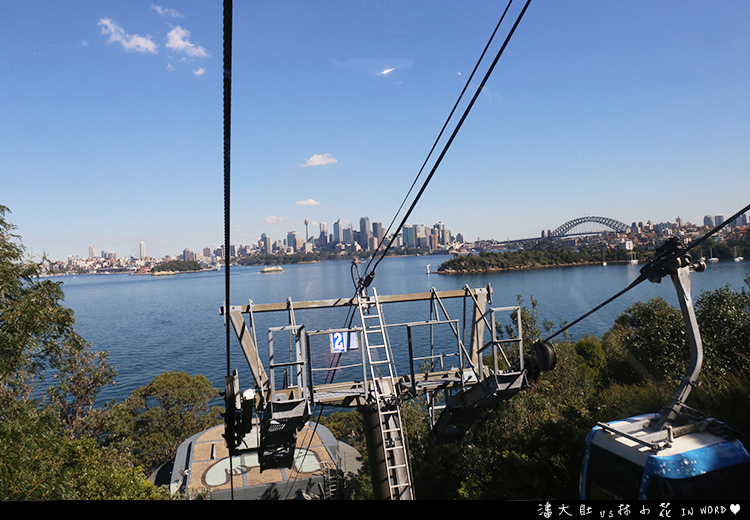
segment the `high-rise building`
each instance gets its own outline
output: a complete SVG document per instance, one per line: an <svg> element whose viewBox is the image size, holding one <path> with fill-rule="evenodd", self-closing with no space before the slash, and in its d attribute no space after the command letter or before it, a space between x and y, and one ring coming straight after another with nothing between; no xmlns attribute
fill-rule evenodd
<svg viewBox="0 0 750 520"><path fill-rule="evenodd" d="M295 251L297 251L297 243L298 235L297 231L291 231L287 233L287 246L290 247Z"/></svg>
<svg viewBox="0 0 750 520"><path fill-rule="evenodd" d="M96 258L97 254L96 253L96 246L90 246L89 249L88 257L89 259L93 259Z"/></svg>
<svg viewBox="0 0 750 520"><path fill-rule="evenodd" d="M145 244L142 240L139 245L140 253L140 259L144 260L146 256L145 251Z"/></svg>
<svg viewBox="0 0 750 520"><path fill-rule="evenodd" d="M429 246L427 229L424 224L418 224L414 226L415 230L416 248L428 248Z"/></svg>
<svg viewBox="0 0 750 520"><path fill-rule="evenodd" d="M722 215L716 215L714 218L714 225L717 226L721 225L724 221L724 216Z"/></svg>
<svg viewBox="0 0 750 520"><path fill-rule="evenodd" d="M353 243L353 229L351 224L346 227L342 229L342 242L347 245L352 245Z"/></svg>
<svg viewBox="0 0 750 520"><path fill-rule="evenodd" d="M336 244L341 243L343 238L342 233L342 226L341 221L339 218L334 224L333 239L333 243Z"/></svg>
<svg viewBox="0 0 750 520"><path fill-rule="evenodd" d="M270 237L269 238L265 232L261 235L260 244L261 252L265 254L272 254L272 243Z"/></svg>
<svg viewBox="0 0 750 520"><path fill-rule="evenodd" d="M416 248L416 240L415 231L414 227L408 225L404 225L402 233L403 233L403 239L404 247L409 248Z"/></svg>
<svg viewBox="0 0 750 520"><path fill-rule="evenodd" d="M318 241L318 246L323 250L327 249L328 244L328 240L327 223L325 222L320 222L319 227L320 231Z"/></svg>
<svg viewBox="0 0 750 520"><path fill-rule="evenodd" d="M372 222L372 230L376 245L375 247L382 242L385 236L385 231L383 227L381 222Z"/></svg>
<svg viewBox="0 0 750 520"><path fill-rule="evenodd" d="M359 242L361 246L365 249L369 249L370 238L372 235L370 227L370 221L368 217L361 217L360 222L360 228L359 232L360 234L360 238Z"/></svg>

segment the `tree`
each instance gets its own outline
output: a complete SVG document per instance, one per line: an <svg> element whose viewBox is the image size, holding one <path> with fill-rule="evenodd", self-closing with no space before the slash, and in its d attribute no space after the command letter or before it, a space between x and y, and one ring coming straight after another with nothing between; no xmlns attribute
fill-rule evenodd
<svg viewBox="0 0 750 520"><path fill-rule="evenodd" d="M60 304L64 297L60 282L39 279L40 264L24 259L24 247L17 241L19 237L11 232L16 228L5 221L6 207L0 205L0 398L12 399L29 394L35 382L42 374L43 370L53 364L55 360L65 356L65 349L80 348L82 344L75 330L73 312Z"/></svg>
<svg viewBox="0 0 750 520"><path fill-rule="evenodd" d="M92 425L89 418L96 396L103 385L112 382L114 371L107 363L107 354L94 351L75 331L73 311L62 306L64 295L60 283L40 279L40 264L24 258L24 249L17 236L11 232L16 228L5 220L6 207L0 205L0 500L33 500L100 499L104 498L135 499L155 498L159 496L157 488L145 479L143 471L116 452L102 449L88 433ZM36 384L47 375L58 382L39 394Z"/></svg>
<svg viewBox="0 0 750 520"><path fill-rule="evenodd" d="M75 344L74 348L67 348L55 357L53 364L58 370L54 377L57 383L48 387L46 392L50 400L50 405L56 408L63 423L71 438L98 434L103 410L94 411L94 406L101 388L114 382L117 371L107 363L108 352L93 352L91 343L85 343L81 337L76 335L65 340Z"/></svg>
<svg viewBox="0 0 750 520"><path fill-rule="evenodd" d="M6 405L0 411L0 500L50 500L155 499L164 497L159 489L147 480L142 469L132 465L118 452L101 448L92 437L73 439L60 433L63 427L59 417L51 408L39 409L33 401L18 401Z"/></svg>
<svg viewBox="0 0 750 520"><path fill-rule="evenodd" d="M601 338L605 351L610 358L610 374L611 381L630 384L645 379L655 379L659 381L672 381L681 378L688 363L689 355L685 325L680 310L671 306L662 298L654 298L646 302L637 302L616 318L614 327Z"/></svg>
<svg viewBox="0 0 750 520"><path fill-rule="evenodd" d="M702 292L696 301L696 318L699 324L705 352L704 359L703 371L707 377L721 376L742 366L747 366L750 362L750 294L744 291L737 293L726 286L715 290Z"/></svg>
<svg viewBox="0 0 750 520"><path fill-rule="evenodd" d="M209 407L209 402L220 394L203 375L191 376L184 372L165 372L155 378L145 386L137 388L123 403L115 406L106 421L104 428L107 432L105 444L131 453L136 463L150 471L172 460L180 444L190 436L212 426L220 423L219 414L223 407Z"/></svg>

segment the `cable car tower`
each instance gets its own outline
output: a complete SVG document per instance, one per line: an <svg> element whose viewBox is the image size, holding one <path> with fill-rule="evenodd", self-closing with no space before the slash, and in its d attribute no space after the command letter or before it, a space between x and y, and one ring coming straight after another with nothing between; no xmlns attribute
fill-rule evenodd
<svg viewBox="0 0 750 520"><path fill-rule="evenodd" d="M363 414L376 496L383 499L408 500L414 497L401 405L410 398L425 398L432 423L431 443L435 446L460 439L472 424L494 406L530 386L543 370L552 370L557 359L550 343L537 343L527 352L523 345L519 306L491 308L492 287L457 290L380 296L374 288L368 296L363 289L354 298L259 304L253 303L221 309L231 322L251 371L256 391L240 393L237 371L227 378L228 402L234 403L234 409L227 411L227 442L231 451L243 450L243 437L257 424L261 441L258 456L262 469L292 466L297 433L308 420L315 405L354 408ZM297 321L297 315L309 310L346 309L354 314L348 327L315 329ZM397 304L417 305L420 301L429 304L429 319L387 323L385 314ZM285 313L286 324L268 327L268 342L263 348L257 343L259 313ZM466 314L464 321L449 317L446 301L460 299ZM500 335L498 324L512 319L517 335L508 339ZM346 381L333 382L334 373L346 374ZM407 374L398 374L396 359L405 360L399 368ZM279 336L289 341L280 348ZM430 340L419 341L417 336Z"/></svg>

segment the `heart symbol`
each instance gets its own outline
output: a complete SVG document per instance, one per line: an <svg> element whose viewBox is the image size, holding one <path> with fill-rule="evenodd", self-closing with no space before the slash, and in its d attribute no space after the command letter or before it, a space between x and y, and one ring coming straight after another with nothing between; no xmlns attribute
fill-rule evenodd
<svg viewBox="0 0 750 520"><path fill-rule="evenodd" d="M733 514L737 514L738 513L740 509L740 505L738 504L731 504L730 506L730 510Z"/></svg>

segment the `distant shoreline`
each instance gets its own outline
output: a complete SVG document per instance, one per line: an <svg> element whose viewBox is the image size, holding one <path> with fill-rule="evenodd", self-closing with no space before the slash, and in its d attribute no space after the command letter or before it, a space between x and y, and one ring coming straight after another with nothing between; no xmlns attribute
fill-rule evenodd
<svg viewBox="0 0 750 520"><path fill-rule="evenodd" d="M591 261L586 262L579 262L559 264L550 264L544 265L538 264L530 265L532 264L508 267L491 267L476 269L442 269L438 268L434 273L451 275L460 274L478 274L494 272L526 270L561 267L573 267L591 265L601 265L603 262ZM623 264L628 263L628 260L616 260L612 261L608 261L607 264Z"/></svg>

